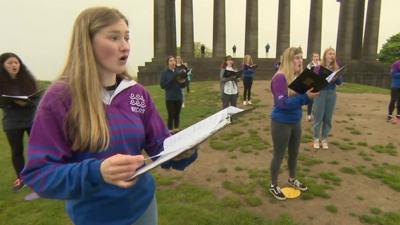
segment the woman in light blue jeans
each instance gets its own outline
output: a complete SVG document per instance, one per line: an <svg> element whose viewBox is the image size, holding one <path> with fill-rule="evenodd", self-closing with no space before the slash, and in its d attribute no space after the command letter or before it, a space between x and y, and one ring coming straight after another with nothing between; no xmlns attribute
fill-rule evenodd
<svg viewBox="0 0 400 225"><path fill-rule="evenodd" d="M320 92L320 96L314 99L313 113L314 117L313 128L313 135L314 141L313 145L314 149L319 149L321 144L323 149L328 149L328 143L327 139L329 135L330 131L332 127L332 118L336 103L336 85L339 85L343 82L341 77L328 85L322 90ZM329 48L324 51L322 62L320 66L315 67L314 71L321 76L325 76L328 74L323 74L325 70L321 69L321 66L329 70L334 71L338 69L339 67L336 60L336 54L334 48Z"/></svg>

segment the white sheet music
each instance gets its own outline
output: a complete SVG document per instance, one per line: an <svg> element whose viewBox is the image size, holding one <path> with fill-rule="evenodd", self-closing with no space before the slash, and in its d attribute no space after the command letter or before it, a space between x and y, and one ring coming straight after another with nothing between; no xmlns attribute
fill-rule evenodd
<svg viewBox="0 0 400 225"><path fill-rule="evenodd" d="M28 96L21 96L7 95L3 95L5 94L1 95L1 97L7 97L17 99L26 100L30 97Z"/></svg>
<svg viewBox="0 0 400 225"><path fill-rule="evenodd" d="M163 163L175 157L183 152L192 148L201 143L221 129L231 123L231 116L245 110L231 106L220 111L205 119L181 131L176 134L171 136L164 140L164 150L158 154L159 158L155 161L146 165L138 170L130 179L133 179L143 173L150 170Z"/></svg>
<svg viewBox="0 0 400 225"><path fill-rule="evenodd" d="M330 83L334 80L336 80L337 76L336 75L346 66L344 66L340 68L339 69L333 72L327 77L326 76L326 81Z"/></svg>

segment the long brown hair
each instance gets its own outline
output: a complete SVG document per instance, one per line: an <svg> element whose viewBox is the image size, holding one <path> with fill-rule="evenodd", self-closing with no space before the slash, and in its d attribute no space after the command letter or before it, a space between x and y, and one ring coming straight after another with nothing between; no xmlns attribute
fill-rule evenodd
<svg viewBox="0 0 400 225"><path fill-rule="evenodd" d="M227 61L229 60L233 60L232 56L228 55L224 58L224 60L221 65L221 68L224 69L227 67Z"/></svg>
<svg viewBox="0 0 400 225"><path fill-rule="evenodd" d="M124 20L128 26L127 18L115 9L104 7L93 7L85 10L78 16L73 26L72 37L66 64L59 80L67 82L72 101L65 123L65 130L72 143L72 149L80 151L88 150L91 151L100 151L104 150L108 147L110 140L109 128L107 123L104 105L102 101L103 87L98 73L97 64L93 49L92 42L93 38L100 30L121 20ZM127 79L132 78L125 72L117 76Z"/></svg>
<svg viewBox="0 0 400 225"><path fill-rule="evenodd" d="M243 59L243 64L252 65L253 65L253 61L251 55L247 54L246 54Z"/></svg>
<svg viewBox="0 0 400 225"><path fill-rule="evenodd" d="M302 53L302 49L299 47L291 47L286 49L283 53L281 57L281 63L279 67L279 71L283 73L285 76L288 86L295 78L295 72L293 62L295 55L300 54ZM290 89L288 89L288 95L291 96L296 94L295 92ZM302 67L301 70L302 72Z"/></svg>
<svg viewBox="0 0 400 225"><path fill-rule="evenodd" d="M321 63L321 65L327 68L335 70L339 69L339 66L338 66L336 58L335 59L334 61L329 64L328 63L326 58L327 54L331 51L332 51L336 52L334 51L336 50L331 47L328 48L324 51L323 56Z"/></svg>

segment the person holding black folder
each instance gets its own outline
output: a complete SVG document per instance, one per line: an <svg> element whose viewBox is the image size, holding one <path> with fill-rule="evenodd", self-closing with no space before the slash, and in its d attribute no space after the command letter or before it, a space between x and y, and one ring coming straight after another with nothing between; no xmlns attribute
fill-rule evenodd
<svg viewBox="0 0 400 225"><path fill-rule="evenodd" d="M39 98L35 99L37 101L27 101L9 98L11 100L0 103L3 113L3 129L5 133L12 152L11 156L14 169L17 177L12 188L12 192L17 192L26 185L21 177L21 172L23 169L25 164L23 139L25 132L29 136ZM15 53L5 53L0 56L0 95L19 96L29 96L37 91L37 86L35 78L22 61Z"/></svg>
<svg viewBox="0 0 400 225"><path fill-rule="evenodd" d="M173 56L169 56L167 59L167 69L162 72L160 84L161 88L165 90L165 94L166 106L168 114L167 125L169 130L173 133L177 132L179 130L180 120L180 114L183 102L183 94L181 89L185 87L186 77L187 76L185 71L176 69L176 58Z"/></svg>
<svg viewBox="0 0 400 225"><path fill-rule="evenodd" d="M292 47L285 50L281 58L281 64L278 70L273 77L271 81L271 90L274 100L274 104L271 116L271 133L273 144L273 157L271 161L271 184L269 188L270 193L278 200L285 200L286 198L278 185L278 176L280 168L287 147L288 151L289 185L302 191L306 191L309 189L296 178L296 167L299 150L301 135L301 128L302 106L308 104L311 98L318 96L319 92L312 92L312 88L303 94L297 94L292 90L288 89L288 84L292 82L303 70L302 65L303 60L301 48Z"/></svg>
<svg viewBox="0 0 400 225"><path fill-rule="evenodd" d="M36 114L28 147L28 161L22 173L25 182L42 196L48 198L65 200L66 204L65 208L73 224L77 225L118 224L136 225L151 224L158 225L157 202L155 194L156 185L151 173L144 173L134 179L130 179L144 163L144 152L150 157L157 155L164 150L163 141L171 135L164 123L148 91L133 79L126 71L130 50L128 20L119 10L106 7L91 7L80 13L73 26L71 41L65 66L59 78L51 84L42 98ZM185 157L169 161L172 168L182 170L197 158L197 152Z"/></svg>
<svg viewBox="0 0 400 225"><path fill-rule="evenodd" d="M253 63L253 61L251 55L248 54L244 56L242 68L243 72L243 84L244 88L243 99L243 105L248 105L246 104L252 105L251 96L251 90L253 82L253 80L256 70L257 65Z"/></svg>
<svg viewBox="0 0 400 225"><path fill-rule="evenodd" d="M317 52L313 52L312 55L312 60L308 65L307 63L307 68L313 71L315 67L316 67L320 65L320 54ZM311 100L309 104L307 106L307 119L310 123L312 120L312 113L313 101Z"/></svg>
<svg viewBox="0 0 400 225"><path fill-rule="evenodd" d="M188 86L188 78L187 78L189 70L186 65L188 64L184 62L180 55L176 56L176 69L175 67L176 73L183 74L180 76L184 76L186 77L185 81L185 85L182 89L181 87L182 95L182 108L186 107L185 106L185 88L189 87Z"/></svg>
<svg viewBox="0 0 400 225"><path fill-rule="evenodd" d="M220 75L220 84L221 92L222 104L222 108L224 109L230 106L235 106L236 108L239 91L237 83L240 78L241 72L242 71L239 71L233 67L234 63L233 58L230 55L226 56L221 66Z"/></svg>
<svg viewBox="0 0 400 225"><path fill-rule="evenodd" d="M313 111L314 118L313 125L313 148L318 149L322 146L323 149L328 149L328 143L327 139L329 135L330 131L332 127L332 118L336 103L336 86L342 84L342 78L340 75L337 79L331 82L320 91L320 97L315 98L314 102ZM327 77L331 73L339 69L338 64L336 60L336 53L334 49L330 47L325 50L323 56L320 66L315 67L314 70L315 73L323 77Z"/></svg>

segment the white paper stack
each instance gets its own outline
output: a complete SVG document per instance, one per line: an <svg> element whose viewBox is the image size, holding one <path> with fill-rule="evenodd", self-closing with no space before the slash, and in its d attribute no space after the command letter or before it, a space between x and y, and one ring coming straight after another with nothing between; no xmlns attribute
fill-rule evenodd
<svg viewBox="0 0 400 225"><path fill-rule="evenodd" d="M231 116L240 112L242 112L245 110L231 106L227 108L220 111L181 131L176 134L171 136L164 140L164 150L157 155L151 157L155 157L159 156L159 158L155 161L146 165L138 170L130 179L133 179L138 176L177 156L185 151L190 149L198 145L214 134L221 129L231 123Z"/></svg>

